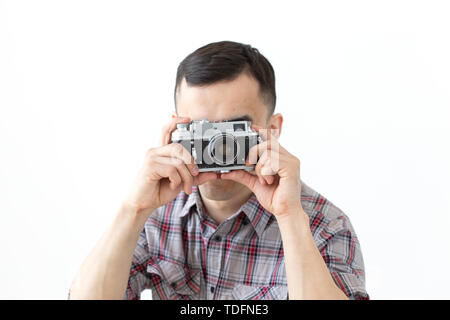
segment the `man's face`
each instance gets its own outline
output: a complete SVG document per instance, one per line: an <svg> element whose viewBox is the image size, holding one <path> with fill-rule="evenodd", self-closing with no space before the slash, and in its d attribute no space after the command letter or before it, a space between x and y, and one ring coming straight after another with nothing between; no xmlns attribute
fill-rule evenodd
<svg viewBox="0 0 450 320"><path fill-rule="evenodd" d="M263 102L259 94L259 83L244 72L232 81L215 83L207 86L188 86L184 78L177 92L177 106L178 116L183 117L189 117L193 120L207 119L210 121L222 121L240 118L246 116L250 118L252 123L264 127L268 127L269 109ZM246 187L236 182L229 180L219 180L210 181L199 186L200 191L202 196L212 200L228 200L246 189Z"/></svg>

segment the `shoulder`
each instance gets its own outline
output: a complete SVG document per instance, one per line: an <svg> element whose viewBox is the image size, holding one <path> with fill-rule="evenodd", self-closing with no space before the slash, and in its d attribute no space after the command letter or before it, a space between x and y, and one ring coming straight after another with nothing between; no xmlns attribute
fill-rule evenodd
<svg viewBox="0 0 450 320"><path fill-rule="evenodd" d="M337 233L347 232L356 237L355 233L351 224L349 217L338 207L324 196L312 188L303 181L302 182L301 201L303 209L309 217L311 230L319 246L324 244Z"/></svg>

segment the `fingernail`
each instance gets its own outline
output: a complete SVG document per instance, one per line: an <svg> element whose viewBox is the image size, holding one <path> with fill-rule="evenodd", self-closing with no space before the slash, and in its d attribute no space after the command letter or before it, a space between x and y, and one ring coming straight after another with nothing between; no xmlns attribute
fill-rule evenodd
<svg viewBox="0 0 450 320"><path fill-rule="evenodd" d="M199 171L198 167L197 166L193 166L195 167L192 167L191 171L193 175L196 175Z"/></svg>

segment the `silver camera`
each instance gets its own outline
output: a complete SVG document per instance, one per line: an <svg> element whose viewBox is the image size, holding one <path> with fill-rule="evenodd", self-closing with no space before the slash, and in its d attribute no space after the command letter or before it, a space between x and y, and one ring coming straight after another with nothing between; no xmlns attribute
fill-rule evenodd
<svg viewBox="0 0 450 320"><path fill-rule="evenodd" d="M245 160L251 147L261 142L258 132L251 130L251 121L238 121L210 122L205 119L187 123L177 124L177 128L172 134L171 138L173 143L179 143L191 153L198 167L200 172L217 171L222 173L242 169L248 171L254 170L254 166L245 166Z"/></svg>

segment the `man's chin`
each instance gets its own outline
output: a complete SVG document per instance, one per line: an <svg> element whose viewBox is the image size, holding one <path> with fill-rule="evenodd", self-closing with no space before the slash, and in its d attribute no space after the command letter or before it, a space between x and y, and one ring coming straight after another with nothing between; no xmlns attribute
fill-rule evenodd
<svg viewBox="0 0 450 320"><path fill-rule="evenodd" d="M199 189L202 196L207 198L211 200L218 200L218 201L231 199L233 197L246 187L241 184L231 180L224 180L218 179L220 180L215 180L209 181L199 186Z"/></svg>
<svg viewBox="0 0 450 320"><path fill-rule="evenodd" d="M221 192L229 192L233 190L242 185L234 181L230 180L226 180L218 179L219 180L215 180L209 181L199 186L200 190L208 191Z"/></svg>

